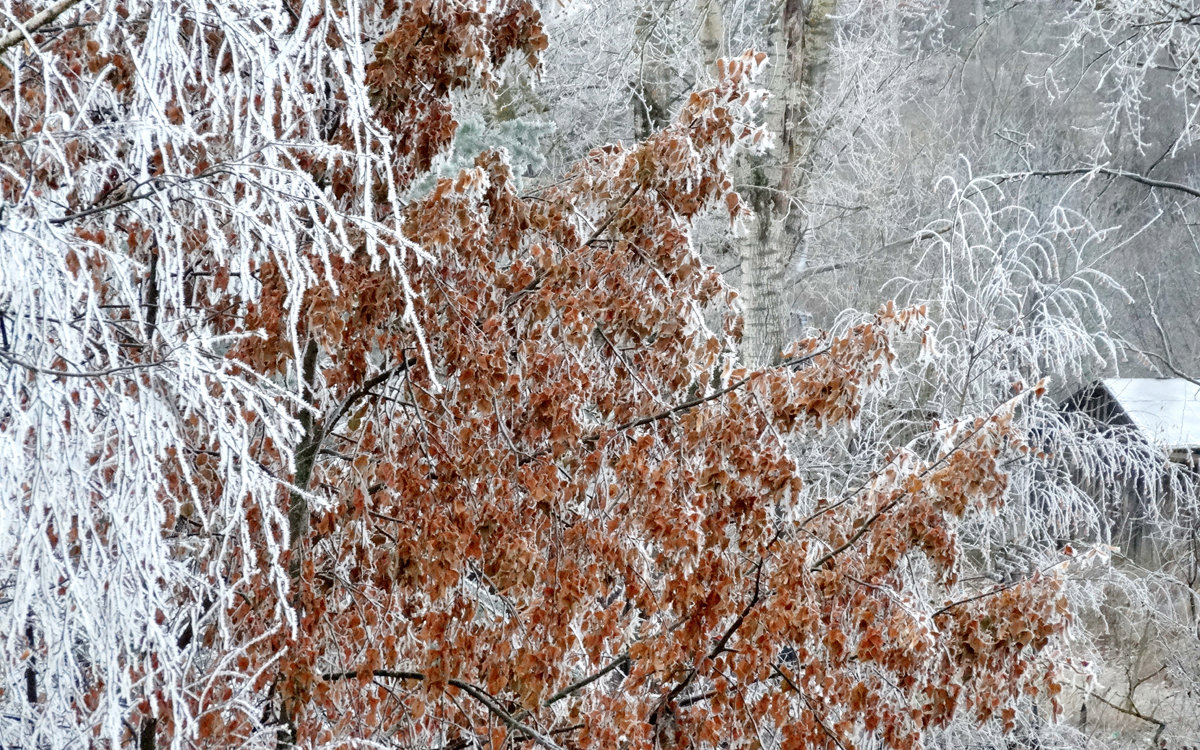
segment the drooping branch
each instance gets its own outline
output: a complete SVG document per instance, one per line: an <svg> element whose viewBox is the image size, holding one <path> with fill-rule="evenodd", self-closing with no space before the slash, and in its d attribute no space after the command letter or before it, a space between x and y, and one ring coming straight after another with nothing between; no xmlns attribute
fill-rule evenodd
<svg viewBox="0 0 1200 750"><path fill-rule="evenodd" d="M1029 582L1029 578L1019 578L1009 583L996 586L984 592L962 599L949 602L933 613L931 617L937 617L948 612L952 609L963 605L989 598L1021 585ZM1039 570L1039 574L1045 574L1060 564L1056 563Z"/></svg>
<svg viewBox="0 0 1200 750"><path fill-rule="evenodd" d="M651 424L682 413L708 402L716 400L743 387L758 373L756 372L741 379L726 387L704 396L697 397L656 413L631 420L616 426L616 431L624 431Z"/></svg>
<svg viewBox="0 0 1200 750"><path fill-rule="evenodd" d="M754 589L751 597L741 612L726 630L707 656L710 660L715 658L725 651L728 642L744 622L749 613L761 600L761 579L763 562L761 559L756 567Z"/></svg>
<svg viewBox="0 0 1200 750"><path fill-rule="evenodd" d="M875 512L842 544L825 554L808 568L812 571L816 571L853 546L867 533L868 533L877 521L900 504L910 493L906 491L898 496Z"/></svg>
<svg viewBox="0 0 1200 750"><path fill-rule="evenodd" d="M609 212L605 219L596 228L593 232L583 244L583 246L590 246L599 239L625 207L632 201L634 197L640 193L642 187L639 183L622 201L622 202Z"/></svg>
<svg viewBox="0 0 1200 750"><path fill-rule="evenodd" d="M114 200L110 202L97 205L63 216L49 220L50 225L63 226L74 221L115 209L125 205L150 198L159 193L161 189L153 186L153 181L151 181L151 188L144 191L133 190L123 197Z"/></svg>
<svg viewBox="0 0 1200 750"><path fill-rule="evenodd" d="M457 678L447 679L447 684L460 689L485 706L489 712L501 719L510 728L523 734L528 739L550 750L563 750L546 735L529 726L503 708L496 699L479 686ZM423 672L382 669L374 669L369 673L374 677L393 679L423 681L427 679ZM561 698L583 687L619 665L619 660L597 675L585 681L570 686L546 701L544 705L548 706ZM360 674L358 669L321 674L322 679L326 681L334 681L357 678ZM523 712L518 716L526 716L529 712Z"/></svg>
<svg viewBox="0 0 1200 750"><path fill-rule="evenodd" d="M850 261L839 261L825 264L818 266L809 267L800 272L796 279L796 283L808 280L816 276L841 270L856 265Z"/></svg>
<svg viewBox="0 0 1200 750"><path fill-rule="evenodd" d="M1200 387L1200 380L1184 371L1176 365L1169 337L1155 306L1148 283L1142 274L1138 273L1148 306L1151 319L1157 332L1162 353L1148 351L1137 349L1138 352L1161 363L1165 368L1175 376Z"/></svg>

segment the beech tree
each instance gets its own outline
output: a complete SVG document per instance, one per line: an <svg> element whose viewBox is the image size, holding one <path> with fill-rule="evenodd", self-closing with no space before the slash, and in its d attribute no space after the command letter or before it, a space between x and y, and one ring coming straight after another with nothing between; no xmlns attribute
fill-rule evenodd
<svg viewBox="0 0 1200 750"><path fill-rule="evenodd" d="M742 325L734 292L700 257L691 239L699 218L719 211L734 229L753 218L728 174L736 152L761 148L761 52L718 61L718 85L691 93L669 124L635 144L596 148L551 186L521 194L502 151L489 151L418 199L402 197L453 139L452 91L490 85L509 56L534 65L547 40L530 2L202 3L7 4L0 84L4 266L0 274L2 557L0 743L36 747L374 746L379 747L919 747L926 734L956 719L1014 727L1018 696L1044 696L1054 711L1068 614L1059 566L998 584L963 579L958 528L1000 509L1012 461L1038 454L1013 423L1044 386L1016 381L1012 397L974 415L924 429L923 437L880 457L857 487L822 495L805 492L797 440L850 431L911 350L936 345L922 308L889 305L840 334L795 341L774 368L746 369L736 355Z"/></svg>
<svg viewBox="0 0 1200 750"><path fill-rule="evenodd" d="M780 205L774 225L764 210L733 239L719 222L701 224L693 236L739 289L746 314L741 357L768 361L779 353L784 330L807 322L844 332L864 315L888 297L926 308L938 347L918 358L903 357L889 383L863 405L858 422L844 434L807 434L792 444L811 499L853 491L892 450L922 439L928 424L989 411L1010 397L1013 380L1048 377L1055 397L1022 406L1017 428L1054 455L1008 464L1008 500L1001 513L964 528L969 574L1004 579L1055 563L1062 547L1111 546L1113 559L1072 580L1069 597L1079 617L1071 647L1092 666L1076 675L1068 703L1073 726L1049 727L1028 703L1020 712L1042 745L1128 747L1148 741L1195 745L1195 540L1195 476L1129 436L1063 413L1055 404L1099 376L1195 373L1191 331L1195 326L1194 52L1198 27L1186 3L1130 2L992 3L767 3L698 1L692 4L575 4L550 18L549 27L578 48L551 47L552 67L538 97L564 126L554 148L596 142L579 133L626 138L642 120L625 102L653 97L643 110L665 112L704 77L710 47L756 45L771 54L773 72L788 64L781 22L790 17L796 68L804 73L765 80L776 95L764 119L777 134L774 152L754 156L758 178L739 177L743 198ZM966 723L947 729L946 746L1003 744ZM1176 488L1166 504L1119 496L1135 484ZM1141 525L1157 561L1149 571L1130 545L1129 525ZM758 230L791 224L775 234L783 251L764 269ZM785 193L774 187L785 166L795 189ZM778 123L789 108L794 126L786 136ZM774 342L758 356L754 340Z"/></svg>

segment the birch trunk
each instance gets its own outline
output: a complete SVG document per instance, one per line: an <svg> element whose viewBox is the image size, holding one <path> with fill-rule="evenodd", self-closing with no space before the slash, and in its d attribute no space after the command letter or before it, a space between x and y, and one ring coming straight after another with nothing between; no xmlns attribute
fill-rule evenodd
<svg viewBox="0 0 1200 750"><path fill-rule="evenodd" d="M724 15L721 0L696 0L695 6L700 22L699 42L703 58L704 69L710 74L714 73L717 59L726 54L725 45Z"/></svg>
<svg viewBox="0 0 1200 750"><path fill-rule="evenodd" d="M835 0L784 0L772 31L769 51L771 64L767 85L772 97L767 113L767 123L777 140L773 151L751 160L748 196L756 213L755 224L739 244L745 324L741 351L744 362L758 366L776 363L787 340L789 271L802 242L806 224L803 206L816 139L811 123L810 95L820 84L830 44Z"/></svg>

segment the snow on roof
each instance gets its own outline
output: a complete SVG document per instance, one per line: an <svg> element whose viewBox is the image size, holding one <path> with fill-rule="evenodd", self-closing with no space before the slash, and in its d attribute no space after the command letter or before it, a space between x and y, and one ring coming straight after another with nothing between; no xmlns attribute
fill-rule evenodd
<svg viewBox="0 0 1200 750"><path fill-rule="evenodd" d="M1153 441L1169 448L1189 448L1200 447L1200 386L1183 379L1111 378L1101 381L1114 399L1139 429Z"/></svg>

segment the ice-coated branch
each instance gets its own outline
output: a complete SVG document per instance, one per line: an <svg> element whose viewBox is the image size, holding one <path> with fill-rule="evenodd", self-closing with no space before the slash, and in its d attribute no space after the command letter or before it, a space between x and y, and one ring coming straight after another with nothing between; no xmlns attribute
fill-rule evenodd
<svg viewBox="0 0 1200 750"><path fill-rule="evenodd" d="M17 24L18 28L0 37L0 55L21 41L29 38L31 34L57 18L64 12L79 3L80 0L59 0L52 5L35 14L25 22Z"/></svg>

